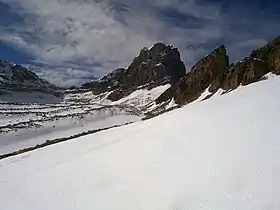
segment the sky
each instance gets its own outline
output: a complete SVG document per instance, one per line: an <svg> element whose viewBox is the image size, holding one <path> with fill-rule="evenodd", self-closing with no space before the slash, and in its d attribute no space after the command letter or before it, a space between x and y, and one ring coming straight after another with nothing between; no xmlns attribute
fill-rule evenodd
<svg viewBox="0 0 280 210"><path fill-rule="evenodd" d="M223 0L92 0L0 0L0 59L23 65L34 71L40 76L55 84L63 86L78 85L93 79L101 77L119 67L127 67L143 47L149 47L159 41L175 46L180 50L182 59L188 69L201 58L209 53L215 48L222 44L226 45L231 62L234 62L248 55L252 50L265 44L280 34L280 4L272 0L237 0L233 1Z"/></svg>

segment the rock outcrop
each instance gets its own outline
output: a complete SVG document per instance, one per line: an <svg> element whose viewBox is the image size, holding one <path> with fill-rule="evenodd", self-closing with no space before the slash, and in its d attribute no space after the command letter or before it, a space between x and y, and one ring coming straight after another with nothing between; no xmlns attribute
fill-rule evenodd
<svg viewBox="0 0 280 210"><path fill-rule="evenodd" d="M279 73L280 75L280 36L274 40L263 47L259 49L252 52L250 56L251 57L264 61L268 63L268 67L269 71L278 75Z"/></svg>
<svg viewBox="0 0 280 210"><path fill-rule="evenodd" d="M143 48L138 56L134 58L134 59L130 66L126 69L117 69L99 80L84 84L82 87L91 89L94 94L98 94L111 91L111 93L107 98L113 101L118 100L123 97L126 96L140 87L144 86L148 88L152 88L161 85L168 84L175 85L186 73L185 66L180 57L178 49L171 46L168 46L162 43L157 43L151 49Z"/></svg>
<svg viewBox="0 0 280 210"><path fill-rule="evenodd" d="M263 78L264 75L270 72L276 74L280 74L280 36L274 40L263 47L259 49L253 51L248 57L243 60L239 62L231 68L229 69L228 73L224 79L223 83L221 88L225 90L231 90L235 89L240 85L247 85L258 81Z"/></svg>
<svg viewBox="0 0 280 210"><path fill-rule="evenodd" d="M191 71L176 84L163 93L160 97L156 99L156 103L163 103L173 98L177 104L182 105L193 101L199 97L207 88L210 93L209 98L220 88L227 92L235 89L242 85L247 85L261 80L267 73L271 72L278 75L280 74L280 36L263 47L254 51L247 57L241 61L235 64L229 65L225 47L223 46L219 47L192 67Z"/></svg>
<svg viewBox="0 0 280 210"><path fill-rule="evenodd" d="M227 91L236 89L238 86L243 85L247 85L260 80L263 76L269 72L268 63L267 61L262 60L255 58L249 57L239 62L231 68L229 70L223 81L222 85L220 86L222 89Z"/></svg>
<svg viewBox="0 0 280 210"><path fill-rule="evenodd" d="M190 72L183 77L180 81L169 89L158 98L155 102L160 103L166 101L174 97L176 103L181 105L192 101L198 98L203 91L210 86L209 91L212 92L216 92L219 88L221 83L228 68L229 64L228 56L227 56L225 47L223 45L218 48L214 50L211 54L205 57L193 66Z"/></svg>

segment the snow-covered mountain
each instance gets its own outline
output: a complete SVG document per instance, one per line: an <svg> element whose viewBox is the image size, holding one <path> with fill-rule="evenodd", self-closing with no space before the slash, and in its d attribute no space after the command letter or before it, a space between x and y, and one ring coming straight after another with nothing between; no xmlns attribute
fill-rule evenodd
<svg viewBox="0 0 280 210"><path fill-rule="evenodd" d="M28 91L32 90L36 91L45 92L47 93L59 89L59 88L40 78L34 73L19 65L14 64L10 64L10 63L6 61L0 60L0 91L8 90L17 91Z"/></svg>
<svg viewBox="0 0 280 210"><path fill-rule="evenodd" d="M129 98L131 103L133 98L135 98L133 104L144 112L148 111L151 104L158 97L167 89L177 83L186 73L185 65L181 59L178 49L160 42L154 45L150 48L143 48L137 57L136 56L126 70L123 68L114 70L114 71L97 81L86 83L82 86L83 89L87 89L96 95L106 95L106 99L112 102L120 103L128 102L126 99Z"/></svg>
<svg viewBox="0 0 280 210"><path fill-rule="evenodd" d="M151 118L163 113L183 106L192 104L212 97L230 92L243 86L249 85L258 81L265 80L268 73L277 75L280 71L279 60L280 39L278 38L263 47L255 51L245 59L235 64L229 65L229 60L225 46L220 46L195 64L187 74L178 49L162 43L157 43L150 48L143 48L139 54L126 69L124 68L117 69L99 80L86 83L80 87L64 91L42 79L30 71L18 65L13 65L3 61L0 62L0 75L1 81L0 108L1 113L0 120L0 155L13 154L20 150L36 147L46 143L55 142L90 133L95 130L108 128Z"/></svg>
<svg viewBox="0 0 280 210"><path fill-rule="evenodd" d="M66 209L71 210L81 209L85 210L140 209L150 210L159 209L163 210L184 209L194 210L201 209L252 209L256 210L271 209L280 209L280 203L279 199L280 187L279 175L280 169L280 114L279 110L280 104L279 94L280 84L280 77L268 73L267 79L250 85L240 87L224 95L219 94L225 90L219 89L209 100L195 101L181 108L151 119L81 137L6 159L0 160L0 210L29 210L48 209L57 210ZM207 95L207 91L201 95Z"/></svg>
<svg viewBox="0 0 280 210"><path fill-rule="evenodd" d="M280 182L278 178L280 169L280 118L279 111L280 67L280 37L252 52L249 56L234 64L230 64L225 46L220 46L195 64L187 74L178 49L158 42L150 48L143 48L128 68L117 69L99 80L86 83L80 87L63 91L22 67L1 61L0 68L0 210L70 209L105 209L163 209L279 209Z"/></svg>
<svg viewBox="0 0 280 210"><path fill-rule="evenodd" d="M139 55L135 58L130 66L126 69L118 69L98 80L84 84L81 88L72 88L63 92L63 95L57 94L58 88L41 79L35 74L20 66L16 65L12 65L7 62L1 62L2 80L3 82L2 89L5 90L0 96L0 109L1 113L0 120L0 156L6 154L15 152L24 148L28 148L43 144L46 142L55 142L59 139L66 139L71 137L88 133L97 129L103 129L122 125L140 120L145 117L145 113L153 109L153 102L167 89L185 75L185 67L176 48L161 43L157 43L152 47L142 49Z"/></svg>

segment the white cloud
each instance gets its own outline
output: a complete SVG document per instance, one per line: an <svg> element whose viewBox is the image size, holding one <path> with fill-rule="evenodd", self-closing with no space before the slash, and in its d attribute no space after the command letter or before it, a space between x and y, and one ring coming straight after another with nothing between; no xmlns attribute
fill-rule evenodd
<svg viewBox="0 0 280 210"><path fill-rule="evenodd" d="M118 2L118 5L130 4L129 10L120 13L114 5L112 1L103 2L97 1L38 0L2 0L10 5L20 15L25 19L22 24L14 25L3 33L1 33L1 39L10 42L19 47L34 55L37 61L42 61L54 65L64 66L67 67L69 62L82 65L93 65L97 63L101 64L104 68L100 71L94 71L95 76L100 76L108 72L117 67L126 66L139 51L144 46L148 46L159 40L162 40L173 44L179 46L187 42L191 43L204 42L212 38L217 38L221 35L216 29L211 32L206 28L196 29L180 28L172 27L160 19L154 14L151 6L171 6L171 1L157 1L153 3L147 1L140 3L140 1L128 1ZM193 6L196 2L191 1Z"/></svg>
<svg viewBox="0 0 280 210"><path fill-rule="evenodd" d="M49 66L48 70L42 69L41 74L55 83L61 78L76 78L75 81L81 81L91 74L99 77L118 67L126 67L138 53L142 47L151 45L157 41L163 41L178 47L188 67L200 57L206 54L208 49L204 45L223 38L225 34L225 28L229 21L225 21L219 4L199 3L195 0L156 0L152 1L147 0L66 0L1 0L0 1L9 5L15 13L21 17L23 21L4 28L0 28L0 40L10 43L32 55L35 59L33 64ZM180 14L193 18L193 21L181 20L180 25L174 20L159 13L162 11L171 9Z"/></svg>

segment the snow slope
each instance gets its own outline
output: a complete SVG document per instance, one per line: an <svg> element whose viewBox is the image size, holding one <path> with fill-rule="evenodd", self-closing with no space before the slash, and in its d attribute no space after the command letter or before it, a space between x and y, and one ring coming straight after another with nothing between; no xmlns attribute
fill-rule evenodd
<svg viewBox="0 0 280 210"><path fill-rule="evenodd" d="M98 95L94 95L90 90L69 90L64 93L64 97L56 97L52 95L35 91L31 92L12 92L6 95L0 95L0 112L2 113L0 117L0 155L16 151L28 147L34 146L56 138L68 137L74 135L94 129L99 129L141 120L144 114L147 105L153 101L170 86L169 84L154 88L150 90L143 88L136 91L118 101L113 102L107 99L108 93Z"/></svg>
<svg viewBox="0 0 280 210"><path fill-rule="evenodd" d="M64 97L56 97L52 95L35 91L29 92L12 92L7 95L0 95L0 155L12 152L46 142L48 140L67 137L91 130L126 124L126 123L138 121L143 117L146 106L153 101L170 86L169 84L154 88L150 90L143 88L136 91L118 101L113 102L107 99L108 93L98 95L94 95L90 90L69 90L64 93Z"/></svg>
<svg viewBox="0 0 280 210"><path fill-rule="evenodd" d="M141 116L134 112L131 107L111 106L101 106L94 104L55 104L36 105L26 104L12 105L2 104L0 107L1 114L0 119L0 155L12 152L46 142L48 140L67 137L95 129L107 128L112 126L125 124L129 122L134 122L140 120Z"/></svg>
<svg viewBox="0 0 280 210"><path fill-rule="evenodd" d="M209 210L228 209L265 210L280 209L280 132L280 101L279 97L280 77L274 77L267 80L240 88L225 95L189 105L149 120L136 123L87 136L0 161L0 210L44 210L48 209L57 210L65 209L70 210L82 209L111 210L165 210L186 209L191 210L198 209Z"/></svg>

